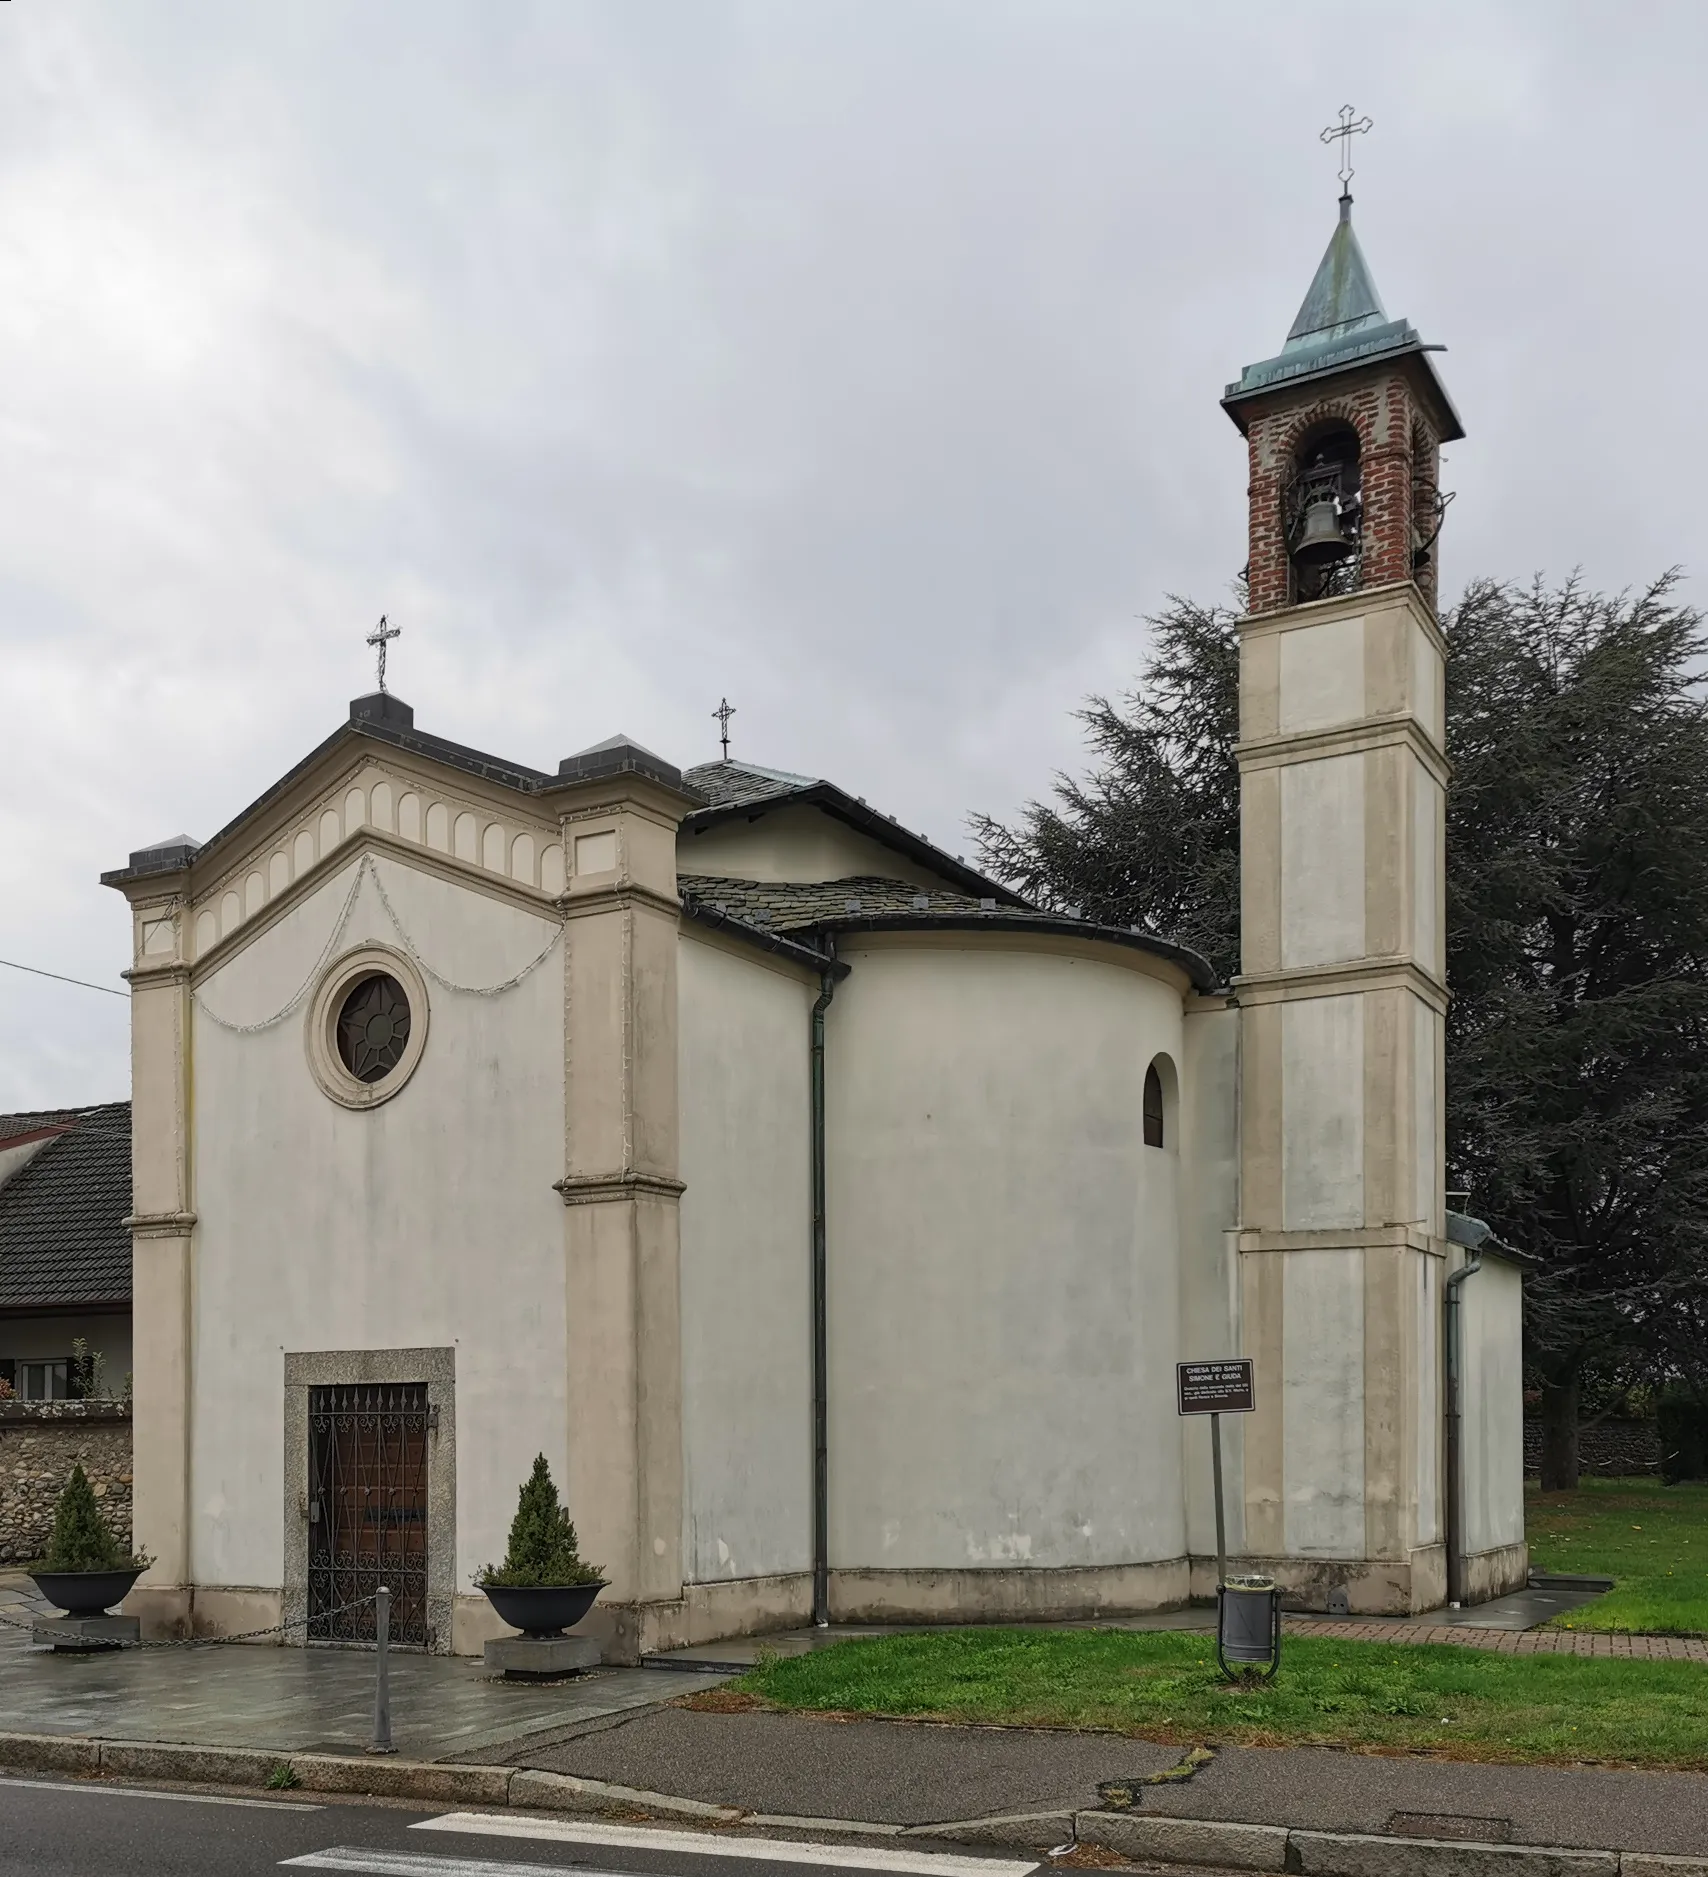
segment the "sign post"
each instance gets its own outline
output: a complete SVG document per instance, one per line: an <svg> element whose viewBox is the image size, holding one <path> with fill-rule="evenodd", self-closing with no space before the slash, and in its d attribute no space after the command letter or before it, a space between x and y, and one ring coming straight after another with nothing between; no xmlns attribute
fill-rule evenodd
<svg viewBox="0 0 1708 1877"><path fill-rule="evenodd" d="M1179 1415L1210 1414L1217 1559L1216 1586L1219 1595L1226 1578L1226 1546L1220 1418L1226 1412L1252 1412L1255 1408L1253 1365L1250 1359L1236 1358L1214 1361L1177 1363L1177 1390Z"/></svg>

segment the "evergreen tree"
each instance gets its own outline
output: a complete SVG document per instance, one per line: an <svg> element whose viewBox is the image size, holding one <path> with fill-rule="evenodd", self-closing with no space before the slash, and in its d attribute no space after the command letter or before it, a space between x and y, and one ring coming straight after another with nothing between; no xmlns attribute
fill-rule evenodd
<svg viewBox="0 0 1708 1877"><path fill-rule="evenodd" d="M479 1582L514 1587L569 1586L600 1581L600 1571L581 1560L575 1527L562 1505L543 1452L536 1457L529 1479L520 1487L518 1509L510 1528L506 1557L501 1568L486 1567Z"/></svg>
<svg viewBox="0 0 1708 1877"><path fill-rule="evenodd" d="M1578 1405L1585 1378L1646 1369L1655 1382L1678 1370L1678 1326L1698 1319L1708 1275L1708 831L1701 790L1708 773L1708 716L1700 681L1708 642L1700 613L1678 602L1671 574L1634 596L1589 594L1574 580L1555 590L1474 584L1447 623L1449 744L1455 772L1448 803L1449 1155L1453 1183L1470 1188L1474 1210L1544 1261L1527 1283L1527 1356L1542 1389L1544 1487L1576 1486Z"/></svg>
<svg viewBox="0 0 1708 1877"><path fill-rule="evenodd" d="M130 1562L107 1525L83 1468L77 1463L59 1498L48 1548L40 1568L48 1572L75 1572L117 1570Z"/></svg>
<svg viewBox="0 0 1708 1877"><path fill-rule="evenodd" d="M1708 831L1700 796L1708 770L1708 722L1700 681L1708 636L1668 575L1635 597L1477 582L1446 619L1448 745L1455 772L1448 800L1448 1183L1470 1189L1472 1210L1544 1261L1527 1282L1527 1358L1543 1386L1546 1485L1575 1486L1577 1405L1584 1378L1661 1381L1680 1374L1708 1388L1708 1362L1692 1332L1708 1315ZM1144 925L1202 950L1224 977L1238 969L1237 644L1234 615L1177 600L1153 623L1153 655L1123 708L1094 697L1083 712L1095 765L1084 782L1059 777L1052 802L1030 804L1012 828L981 817L974 827L985 865L1042 903L1114 923Z"/></svg>
<svg viewBox="0 0 1708 1877"><path fill-rule="evenodd" d="M980 815L972 828L986 867L1041 905L1110 924L1145 927L1200 951L1224 979L1238 970L1239 779L1234 751L1238 733L1238 654L1235 612L1174 597L1164 612L1150 619L1153 651L1137 689L1120 704L1094 696L1080 713L1095 762L1084 782L1058 776L1053 803L1031 803L1012 829Z"/></svg>

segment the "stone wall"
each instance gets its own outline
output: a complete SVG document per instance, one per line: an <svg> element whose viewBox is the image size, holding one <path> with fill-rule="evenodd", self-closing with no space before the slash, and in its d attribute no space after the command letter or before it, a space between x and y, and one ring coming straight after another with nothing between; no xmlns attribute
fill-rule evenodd
<svg viewBox="0 0 1708 1877"><path fill-rule="evenodd" d="M1579 1427L1580 1473L1600 1477L1634 1477L1659 1475L1662 1448L1654 1422L1610 1420ZM1542 1423L1528 1418L1524 1425L1525 1473L1529 1476L1539 1476L1542 1447Z"/></svg>
<svg viewBox="0 0 1708 1877"><path fill-rule="evenodd" d="M123 1546L131 1545L132 1497L132 1433L130 1405L117 1401L0 1401L0 1568L15 1567L41 1555L50 1534L57 1499L76 1463L81 1462L106 1518Z"/></svg>

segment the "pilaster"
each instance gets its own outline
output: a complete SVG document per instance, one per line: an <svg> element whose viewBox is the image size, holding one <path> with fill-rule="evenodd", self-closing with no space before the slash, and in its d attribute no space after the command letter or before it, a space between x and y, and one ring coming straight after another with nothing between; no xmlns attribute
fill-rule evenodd
<svg viewBox="0 0 1708 1877"><path fill-rule="evenodd" d="M629 774L576 782L558 794L567 879L564 1038L566 1136L563 1179L568 1327L569 1456L567 1501L586 1554L604 1570L612 1586L602 1599L608 1656L631 1659L647 1645L663 1606L683 1596L678 1124L676 824L692 800L656 781Z"/></svg>
<svg viewBox="0 0 1708 1877"><path fill-rule="evenodd" d="M195 1224L190 1106L192 1072L186 871L140 879L123 887L133 911L133 964L130 970L132 1081L132 1232L134 1545L154 1560L127 1601L127 1609L143 1618L145 1635L187 1633L193 1576L190 1542L191 1383Z"/></svg>

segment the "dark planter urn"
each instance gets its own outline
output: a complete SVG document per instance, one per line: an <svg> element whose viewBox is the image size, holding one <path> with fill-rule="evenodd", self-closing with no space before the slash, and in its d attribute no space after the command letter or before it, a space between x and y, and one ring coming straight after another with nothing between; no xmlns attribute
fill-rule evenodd
<svg viewBox="0 0 1708 1877"><path fill-rule="evenodd" d="M602 1580L570 1586L509 1586L486 1584L480 1586L501 1621L531 1637L555 1636L574 1626L588 1613L606 1582Z"/></svg>
<svg viewBox="0 0 1708 1877"><path fill-rule="evenodd" d="M28 1573L41 1594L70 1618L99 1617L127 1596L142 1573L142 1568L125 1568L89 1571L41 1571Z"/></svg>

